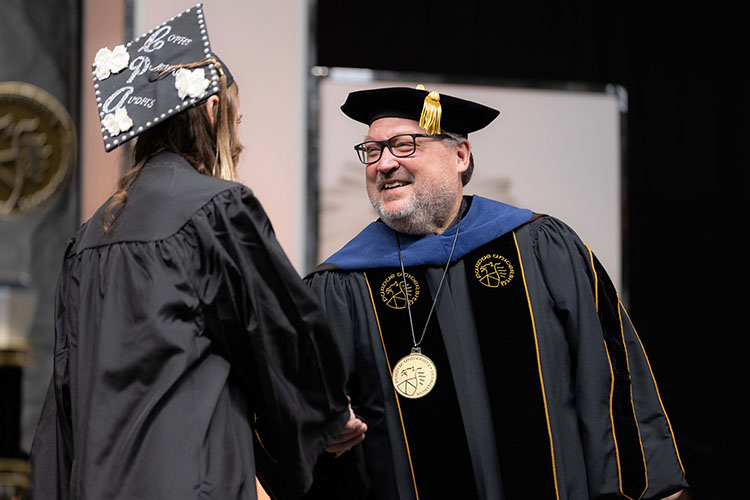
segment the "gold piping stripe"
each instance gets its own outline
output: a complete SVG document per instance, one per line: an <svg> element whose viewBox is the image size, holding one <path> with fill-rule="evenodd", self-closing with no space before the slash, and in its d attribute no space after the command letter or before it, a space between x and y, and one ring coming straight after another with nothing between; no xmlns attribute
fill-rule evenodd
<svg viewBox="0 0 750 500"><path fill-rule="evenodd" d="M618 482L620 493L630 500L634 500L624 493L622 485L623 484L618 440L615 428L613 406L615 377L609 350L605 339L601 338L606 354L611 378L609 404L610 422L617 466ZM590 266L594 276L595 306L598 313L598 276L594 264L593 257L593 253L588 245L585 245L589 252Z"/></svg>
<svg viewBox="0 0 750 500"><path fill-rule="evenodd" d="M620 493L627 498L628 498L623 489L621 470L621 464L619 454L619 448L614 424L613 407L614 374L612 366L610 354L605 341L603 340L610 368L611 378L610 403L610 416L613 432L613 438L617 460L619 485ZM643 462L645 477L645 487L643 491L639 496L639 500L644 495L648 488L648 475L640 428L635 409L631 383L629 391L634 420L638 433L639 446ZM589 253L590 266L594 276L595 305L597 313L599 311L598 276L594 263L593 252L589 246L585 245ZM625 353L627 372L630 373L629 359L620 309L621 303L618 295L618 319L623 346Z"/></svg>
<svg viewBox="0 0 750 500"><path fill-rule="evenodd" d="M416 498L418 500L419 500L419 495L416 482L409 445L402 416L400 404L398 396L394 387L394 396L396 401L403 433L413 482ZM373 307L373 311L375 315L377 325L384 353L388 367L389 373L392 377L392 371L384 341L375 303L371 288L366 273L363 273L366 282Z"/></svg>
<svg viewBox="0 0 750 500"><path fill-rule="evenodd" d="M270 489L268 484L263 477L259 475L257 469L255 475L258 480L258 482L262 488L265 493L273 500L278 500L278 498L271 489Z"/></svg>
<svg viewBox="0 0 750 500"><path fill-rule="evenodd" d="M254 432L259 443L264 452L273 463L278 463L268 451L264 445L257 431L254 428Z"/></svg>
<svg viewBox="0 0 750 500"><path fill-rule="evenodd" d="M259 473L256 468L255 474L256 478L266 494L273 500L277 500L277 496L275 494L271 489L268 483ZM277 462L271 455L265 447L261 439L256 427L257 423L257 413L253 413L253 431L260 445L264 452L275 465Z"/></svg>
<svg viewBox="0 0 750 500"><path fill-rule="evenodd" d="M546 395L543 376L536 328L532 305L529 295L522 258L518 244L515 231L512 232L519 260L519 265L521 270L521 274L524 285L524 290L526 295L534 337L537 361L541 388L543 399L549 439L553 477L555 487L556 497L559 500L560 497L557 479L556 464L554 452L554 447Z"/></svg>
<svg viewBox="0 0 750 500"><path fill-rule="evenodd" d="M611 379L610 390L609 407L610 419L612 431L613 442L615 450L615 454L617 465L617 469L619 489L621 494L630 500L634 500L623 493L621 466L619 449L614 422L613 408L614 388L614 371L612 366L611 357L605 340L602 339L603 344L607 355L607 359L610 371Z"/></svg>
<svg viewBox="0 0 750 500"><path fill-rule="evenodd" d="M643 497L648 488L648 475L647 466L640 428L633 397L632 383L631 385L630 383L629 390L634 421L638 432L639 447L641 452L645 477L645 486L643 491L639 496L639 500ZM624 329L622 321L621 308L621 303L618 295L617 297L618 304L618 318L623 345L625 352L626 362L628 374L630 374L629 358L628 351L624 334Z"/></svg>
<svg viewBox="0 0 750 500"><path fill-rule="evenodd" d="M664 407L663 403L651 366L649 359L644 348L641 340L624 306L620 304L629 322L633 328L636 338L640 346L648 367L651 378L654 385L661 408L667 422L670 432L675 452L683 474L684 476L685 474L684 466L679 453L675 439L675 437L670 420Z"/></svg>
<svg viewBox="0 0 750 500"><path fill-rule="evenodd" d="M598 295L598 275L596 269L594 265L594 260L593 253L589 246L585 245L589 253L590 265L592 271L594 275L594 285L595 299L596 311L599 312Z"/></svg>

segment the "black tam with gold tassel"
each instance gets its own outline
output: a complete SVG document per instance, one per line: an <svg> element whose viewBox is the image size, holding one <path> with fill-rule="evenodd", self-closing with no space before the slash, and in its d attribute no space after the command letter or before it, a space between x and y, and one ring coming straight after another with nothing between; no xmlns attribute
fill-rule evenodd
<svg viewBox="0 0 750 500"><path fill-rule="evenodd" d="M499 111L484 105L433 91L428 91L420 84L417 88L399 87L391 87L358 91L350 93L341 108L346 115L355 120L368 125L381 118L392 117L414 120L429 134L434 135L446 131L465 136L485 127L499 115Z"/></svg>

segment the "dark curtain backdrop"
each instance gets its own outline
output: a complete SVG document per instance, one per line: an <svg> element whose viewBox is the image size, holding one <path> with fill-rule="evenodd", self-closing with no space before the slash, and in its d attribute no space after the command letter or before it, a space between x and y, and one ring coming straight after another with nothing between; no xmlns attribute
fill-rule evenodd
<svg viewBox="0 0 750 500"><path fill-rule="evenodd" d="M317 0L311 12L313 35L312 65L440 74L465 81L491 79L535 86L570 84L618 84L627 88L629 105L626 122L624 197L624 279L629 288L628 309L650 356L663 398L673 423L694 500L719 498L741 489L731 471L737 452L740 421L735 402L743 379L737 341L749 330L739 314L747 299L744 282L747 276L747 226L740 214L740 205L748 195L749 85L741 71L747 60L748 32L737 7L675 4L674 8L646 6L630 2L516 2L465 0L451 2L386 0Z"/></svg>

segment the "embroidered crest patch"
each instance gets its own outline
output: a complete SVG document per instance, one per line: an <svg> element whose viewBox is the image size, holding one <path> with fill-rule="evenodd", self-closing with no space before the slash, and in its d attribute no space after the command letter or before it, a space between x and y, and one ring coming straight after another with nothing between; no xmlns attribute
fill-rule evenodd
<svg viewBox="0 0 750 500"><path fill-rule="evenodd" d="M477 260L474 266L475 276L481 284L490 288L497 288L500 286L505 286L511 282L514 277L514 268L508 259L498 254L486 254Z"/></svg>
<svg viewBox="0 0 750 500"><path fill-rule="evenodd" d="M382 283L380 289L380 296L384 303L393 309L402 309L406 308L406 297L408 292L409 301L409 305L413 305L419 297L420 291L420 286L415 277L408 273L405 274L407 288L405 292L404 287L404 279L401 272L397 272L389 275Z"/></svg>

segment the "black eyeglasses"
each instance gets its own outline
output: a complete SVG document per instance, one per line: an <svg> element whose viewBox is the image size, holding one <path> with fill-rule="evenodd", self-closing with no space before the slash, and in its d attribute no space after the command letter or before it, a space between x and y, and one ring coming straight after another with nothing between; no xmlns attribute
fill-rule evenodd
<svg viewBox="0 0 750 500"><path fill-rule="evenodd" d="M442 134L433 135L425 134L400 134L383 141L368 141L355 145L354 148L357 153L359 159L363 164L368 165L376 163L382 156L383 151L386 146L393 156L400 158L412 155L416 150L416 138L421 137L443 139L449 136Z"/></svg>

